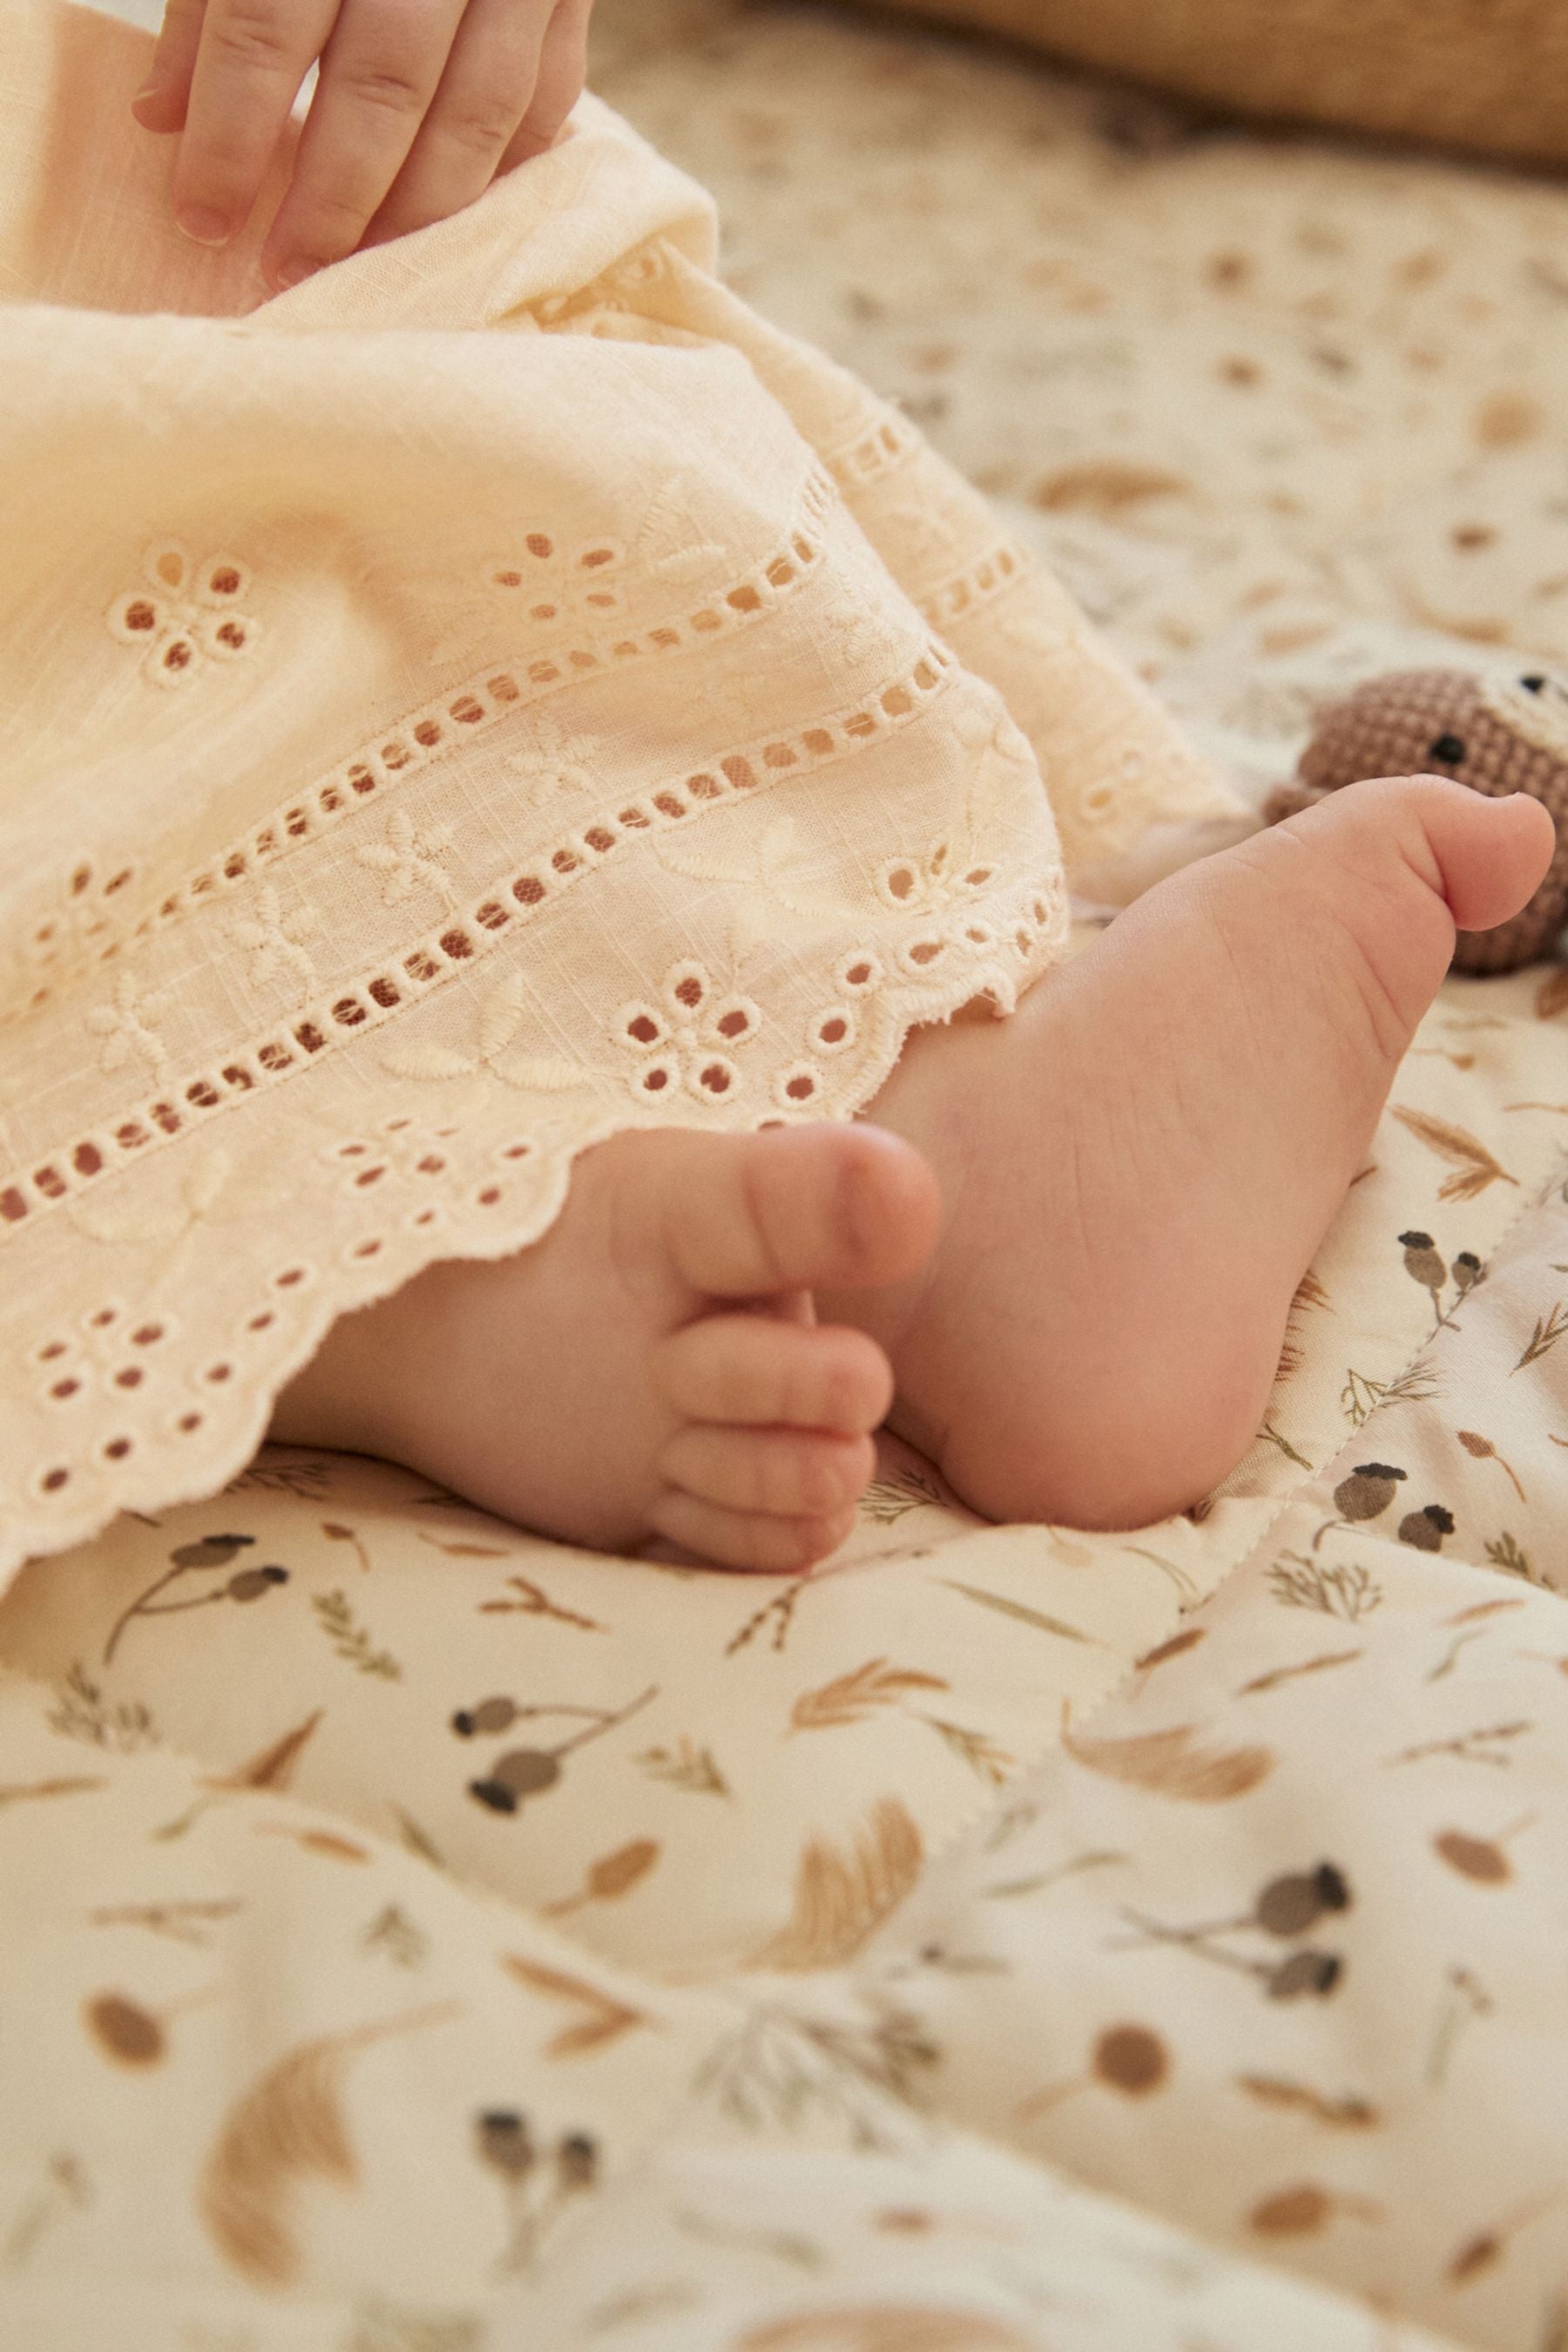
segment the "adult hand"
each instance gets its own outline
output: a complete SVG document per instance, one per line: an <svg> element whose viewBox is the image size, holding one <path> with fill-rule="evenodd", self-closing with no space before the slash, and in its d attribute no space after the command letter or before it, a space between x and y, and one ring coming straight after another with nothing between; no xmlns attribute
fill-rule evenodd
<svg viewBox="0 0 1568 2352"><path fill-rule="evenodd" d="M176 220L200 244L225 245L244 227L305 76L319 60L320 82L300 140L290 182L260 257L264 276L279 291L354 250L443 219L479 196L496 175L551 146L584 88L590 0L168 0L148 82L132 104L143 128L181 137L174 178Z"/></svg>

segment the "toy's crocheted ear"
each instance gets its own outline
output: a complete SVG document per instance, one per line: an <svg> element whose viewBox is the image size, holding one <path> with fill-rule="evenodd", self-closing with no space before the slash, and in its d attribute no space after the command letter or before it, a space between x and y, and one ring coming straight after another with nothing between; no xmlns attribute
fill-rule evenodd
<svg viewBox="0 0 1568 2352"><path fill-rule="evenodd" d="M1510 923L1487 934L1460 933L1454 969L1471 973L1503 972L1552 952L1568 913L1568 683L1539 669L1502 677L1458 670L1432 669L1388 674L1370 680L1321 712L1293 779L1277 787L1263 804L1266 822L1277 824L1314 805L1333 791L1364 779L1404 774L1442 774L1496 797L1523 791L1541 800L1560 825L1559 855L1531 904Z"/></svg>

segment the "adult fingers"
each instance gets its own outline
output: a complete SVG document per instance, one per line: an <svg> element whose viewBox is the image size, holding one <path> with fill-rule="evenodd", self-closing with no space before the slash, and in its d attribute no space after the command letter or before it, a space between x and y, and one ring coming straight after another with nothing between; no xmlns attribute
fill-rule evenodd
<svg viewBox="0 0 1568 2352"><path fill-rule="evenodd" d="M183 128L207 0L166 0L163 20L145 82L132 100L132 113L144 129L156 132L170 133Z"/></svg>
<svg viewBox="0 0 1568 2352"><path fill-rule="evenodd" d="M261 267L269 282L280 290L355 249L409 152L442 77L462 12L462 0L345 0L321 57L320 83L300 142L290 186L267 239Z"/></svg>
<svg viewBox="0 0 1568 2352"><path fill-rule="evenodd" d="M405 162L372 226L372 240L379 242L444 219L475 200L489 185L533 99L553 0L469 0L452 45L438 89Z"/></svg>
<svg viewBox="0 0 1568 2352"><path fill-rule="evenodd" d="M338 0L208 0L200 26L174 185L175 215L184 232L201 243L225 244L246 224L306 73L330 37L338 11Z"/></svg>
<svg viewBox="0 0 1568 2352"><path fill-rule="evenodd" d="M594 0L560 0L543 40L535 84L529 108L500 163L505 171L547 150L554 142L583 90L585 82L587 37Z"/></svg>

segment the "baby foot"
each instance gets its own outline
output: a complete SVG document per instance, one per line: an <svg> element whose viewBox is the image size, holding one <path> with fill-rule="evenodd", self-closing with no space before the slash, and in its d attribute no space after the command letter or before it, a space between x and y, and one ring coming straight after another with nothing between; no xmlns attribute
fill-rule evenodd
<svg viewBox="0 0 1568 2352"><path fill-rule="evenodd" d="M1188 1506L1229 1473L1252 1443L1267 1405L1293 1293L1363 1160L1397 1066L1451 960L1457 929L1486 929L1513 916L1536 888L1553 852L1552 821L1532 799L1491 800L1444 779L1363 782L1162 883L1002 1023L971 1020L918 1033L868 1115L915 1144L936 1171L950 1211L939 1255L916 1280L858 1302L825 1299L825 1312L847 1311L887 1349L898 1383L891 1425L937 1460L956 1491L986 1516L1096 1528L1142 1525Z"/></svg>
<svg viewBox="0 0 1568 2352"><path fill-rule="evenodd" d="M870 1127L822 1127L723 1138L672 1129L623 1134L583 1155L560 1219L538 1244L500 1262L451 1261L430 1266L390 1299L343 1318L277 1405L272 1436L387 1456L433 1476L480 1507L563 1539L624 1552L660 1535L715 1565L774 1571L805 1570L845 1539L875 1464L871 1433L887 1414L893 1380L882 1349L859 1329L817 1327L810 1296L823 1283L847 1292L912 1276L931 1249L939 1211L934 1180L910 1148Z"/></svg>

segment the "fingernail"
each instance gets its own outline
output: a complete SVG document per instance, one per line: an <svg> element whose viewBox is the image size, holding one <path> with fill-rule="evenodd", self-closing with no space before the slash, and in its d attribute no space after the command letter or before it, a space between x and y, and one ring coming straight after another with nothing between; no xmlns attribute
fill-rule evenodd
<svg viewBox="0 0 1568 2352"><path fill-rule="evenodd" d="M322 265L311 259L296 256L273 266L268 273L270 281L278 292L285 292L316 273Z"/></svg>
<svg viewBox="0 0 1568 2352"><path fill-rule="evenodd" d="M218 247L229 242L234 233L234 224L228 217L213 209L197 205L184 205L176 210L176 223L182 233L192 241L205 247Z"/></svg>

